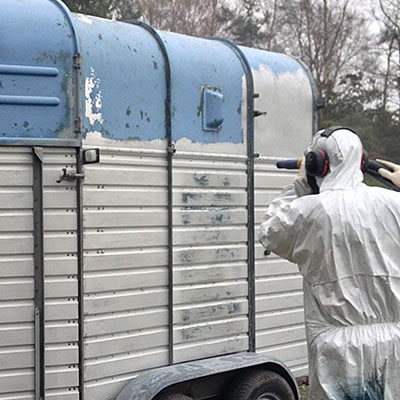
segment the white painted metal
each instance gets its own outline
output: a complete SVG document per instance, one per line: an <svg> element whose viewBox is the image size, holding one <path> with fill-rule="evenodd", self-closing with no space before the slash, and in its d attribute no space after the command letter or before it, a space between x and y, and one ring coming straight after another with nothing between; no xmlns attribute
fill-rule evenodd
<svg viewBox="0 0 400 400"><path fill-rule="evenodd" d="M45 275L45 287L46 309L50 306L60 308L61 312L55 314L46 313L46 398L75 400L79 398L78 391L78 376L79 371L78 362L78 301L77 236L77 205L76 182L63 181L59 183L56 182L62 173L62 168L76 169L76 149L64 149L44 148L43 172L44 176L44 227ZM69 307L69 313L63 312L65 307Z"/></svg>
<svg viewBox="0 0 400 400"><path fill-rule="evenodd" d="M85 329L85 364L86 396L90 400L105 392L115 394L136 372L168 364L168 320L167 211L166 151L149 151L154 144L140 144L140 149L128 149L105 147L98 143L96 147L101 147L101 164L85 166L84 201ZM179 149L174 158L173 193L174 249L174 357L177 362L248 350L247 220L246 167L246 149L243 143L230 154L200 152L195 147Z"/></svg>
<svg viewBox="0 0 400 400"><path fill-rule="evenodd" d="M34 331L33 318L34 302L33 225L32 148L24 148L2 147L0 151L0 330L0 399L34 399ZM44 195L45 267L46 319L45 339L46 343L46 393L48 399L67 400L77 400L78 357L77 298L76 217L76 191L73 183L55 183L63 167L75 167L75 151L70 149L44 149Z"/></svg>
<svg viewBox="0 0 400 400"><path fill-rule="evenodd" d="M30 149L0 148L0 268L0 335L1 339L0 344L0 396L16 396L22 395L33 396L33 376L34 372L33 357L33 340L34 334L33 323L34 319L33 308L33 242L32 223L33 219L32 200L32 157ZM17 219L17 227L10 229L13 217Z"/></svg>
<svg viewBox="0 0 400 400"><path fill-rule="evenodd" d="M257 334L256 338L257 352L264 353L275 357L285 362L296 376L307 374L307 352L305 336L302 285L302 279L296 266L271 254L266 256L263 248L260 244L256 244L256 322ZM293 174L285 171L277 171L274 165L277 159L261 157L256 160L255 171L255 182L256 190L255 203L256 207L255 212L257 233L267 205L285 185L293 181Z"/></svg>
<svg viewBox="0 0 400 400"><path fill-rule="evenodd" d="M152 143L140 143L140 148L122 148L91 140L90 145L101 149L101 163L85 166L84 198L85 380L85 394L88 400L112 397L136 374L143 370L168 365L168 254L166 157L165 150L151 150ZM248 301L246 144L230 145L227 153L216 152L217 146L206 147L177 142L173 165L174 315L174 362L181 362L248 350ZM258 350L288 362L297 374L305 373L307 364L304 331L302 284L297 267L273 256L265 257L263 248L256 243L256 340ZM292 178L292 174L277 172L273 164L275 159L261 157L256 164L256 220L258 226L266 206Z"/></svg>
<svg viewBox="0 0 400 400"><path fill-rule="evenodd" d="M85 395L87 400L105 399L117 394L126 381L139 371L168 364L168 265L167 199L167 175L165 151L154 151L150 144L147 149L126 149L101 147L101 164L85 165L84 202L84 232L85 352Z"/></svg>
<svg viewBox="0 0 400 400"><path fill-rule="evenodd" d="M255 160L255 205L256 239L258 235L258 229L268 205L280 192L282 188L293 181L294 173L276 169L275 164L278 159L301 157L313 133L313 96L309 79L302 69L292 73L275 74L272 70L262 68L253 72L255 91L259 95L255 100L255 109L268 112L264 115L255 118L255 153L260 155ZM255 250L256 286L256 342L257 352L268 354L285 362L296 376L306 375L307 371L307 353L304 326L302 279L296 266L273 255L265 256L264 249L257 241Z"/></svg>
<svg viewBox="0 0 400 400"><path fill-rule="evenodd" d="M95 146L101 148L101 164L86 165L84 187L84 335L86 400L111 399L134 376L144 370L168 365L168 252L166 158L164 149L154 150L151 142L136 149L107 146L100 142ZM248 350L248 301L246 157L245 144L229 145L226 153L216 152L216 144L209 147L178 143L173 172L174 303L173 316L174 361L181 362ZM0 399L33 399L34 391L33 269L32 158L30 148L0 148L0 176L6 177L0 184ZM63 167L75 168L75 151L63 149L45 149L44 162L44 224L45 234L47 399L78 400L78 343L77 218L75 182L55 183ZM262 247L256 243L256 338L257 350L285 361L298 376L307 372L307 360L304 327L302 281L295 266L272 255L266 257ZM256 226L260 223L266 206L294 176L274 169L276 159L262 155L256 162Z"/></svg>
<svg viewBox="0 0 400 400"><path fill-rule="evenodd" d="M247 237L247 200L246 149L244 145L230 145L236 150L229 154L220 152L216 153L208 147L178 142L173 166L174 200L174 354L175 363L248 350L248 315L247 298L248 294Z"/></svg>

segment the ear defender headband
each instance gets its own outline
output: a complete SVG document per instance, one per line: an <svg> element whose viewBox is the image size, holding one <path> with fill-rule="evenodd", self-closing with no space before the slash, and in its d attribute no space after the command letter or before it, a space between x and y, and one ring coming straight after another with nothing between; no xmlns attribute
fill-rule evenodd
<svg viewBox="0 0 400 400"><path fill-rule="evenodd" d="M306 152L305 159L306 164L305 166L307 174L312 177L324 177L329 171L329 158L326 152L323 149L319 148L315 151ZM340 129L347 129L356 134L353 130L345 127L338 126L334 126L326 129L320 135L327 138L333 134L336 131ZM368 166L368 154L363 148L360 168L363 173L367 172Z"/></svg>

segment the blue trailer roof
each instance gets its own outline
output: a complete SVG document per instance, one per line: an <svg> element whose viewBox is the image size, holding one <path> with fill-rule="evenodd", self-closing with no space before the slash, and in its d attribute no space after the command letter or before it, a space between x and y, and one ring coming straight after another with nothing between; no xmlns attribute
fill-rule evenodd
<svg viewBox="0 0 400 400"><path fill-rule="evenodd" d="M122 141L148 141L167 138L169 124L173 142L185 138L196 143L243 143L245 135L243 131L243 105L246 100L246 88L245 71L241 61L230 47L221 42L164 32L156 32L137 25L70 13L59 0L8 0L7 13L0 14L0 36L3 50L0 55L0 144L44 143L77 145L88 133L96 132L106 138ZM253 71L265 67L276 75L302 70L302 66L292 58L283 55L241 47ZM79 54L79 66L73 64Z"/></svg>
<svg viewBox="0 0 400 400"><path fill-rule="evenodd" d="M69 12L60 2L46 0L24 1L8 0L7 11L0 14L0 38L2 50L0 56L0 141L10 143L31 141L56 141L69 143L76 142L78 138L74 129L74 103L75 97L73 85L73 56L79 52Z"/></svg>

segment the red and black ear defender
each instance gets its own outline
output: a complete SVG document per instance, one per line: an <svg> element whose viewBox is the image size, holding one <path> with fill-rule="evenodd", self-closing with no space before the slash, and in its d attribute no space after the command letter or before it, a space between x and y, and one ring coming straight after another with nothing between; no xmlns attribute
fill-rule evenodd
<svg viewBox="0 0 400 400"><path fill-rule="evenodd" d="M329 169L329 160L328 156L325 151L320 148L315 151L311 151L306 154L305 159L305 166L307 174L314 177L323 177L328 173Z"/></svg>
<svg viewBox="0 0 400 400"><path fill-rule="evenodd" d="M362 153L361 165L360 167L362 172L365 173L367 172L369 164L369 159L367 151L366 152L363 148Z"/></svg>
<svg viewBox="0 0 400 400"><path fill-rule="evenodd" d="M323 149L319 148L315 151L311 151L306 153L305 158L305 166L307 174L312 177L324 177L329 171L329 158L326 152ZM352 129L347 128L339 126L336 126L325 129L321 134L322 137L328 138L331 134L337 130L342 129L346 129L356 134ZM363 148L362 153L360 169L364 173L368 170L368 154Z"/></svg>

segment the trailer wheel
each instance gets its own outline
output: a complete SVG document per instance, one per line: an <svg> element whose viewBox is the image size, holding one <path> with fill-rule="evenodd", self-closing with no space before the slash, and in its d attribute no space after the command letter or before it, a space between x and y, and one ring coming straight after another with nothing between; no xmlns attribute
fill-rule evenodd
<svg viewBox="0 0 400 400"><path fill-rule="evenodd" d="M156 399L158 400L194 400L190 397L182 394L168 394L164 395L160 395L162 396Z"/></svg>
<svg viewBox="0 0 400 400"><path fill-rule="evenodd" d="M245 374L236 381L233 381L225 394L224 399L227 400L297 400L291 388L286 380L281 376L275 372L263 370L254 370Z"/></svg>

